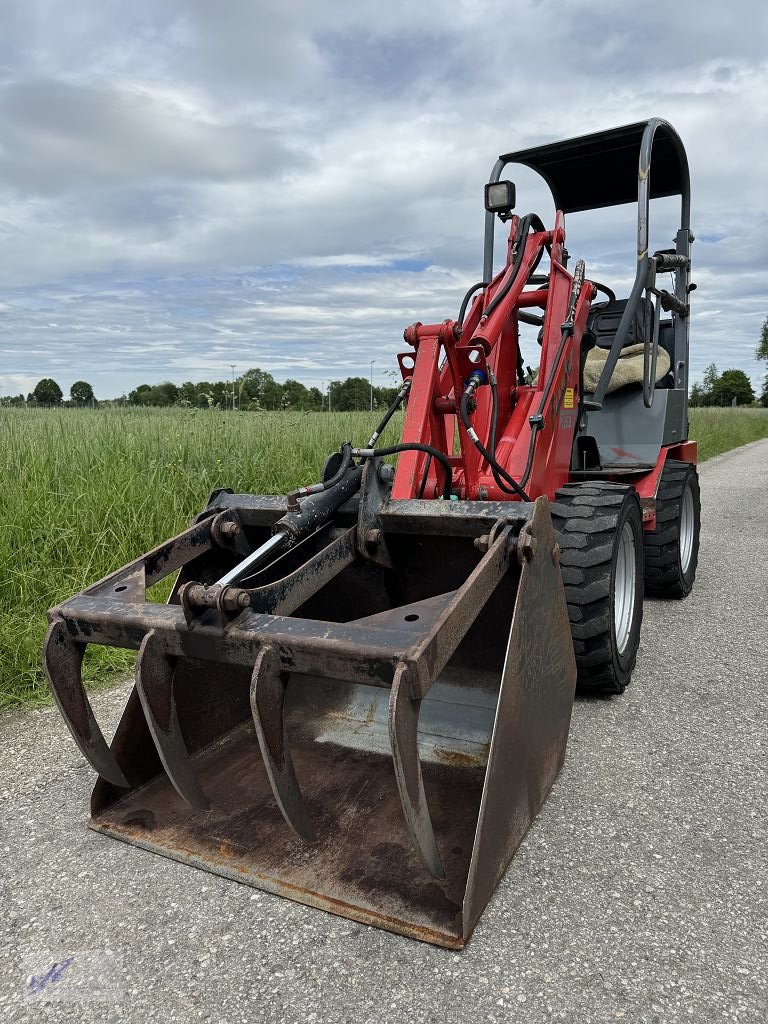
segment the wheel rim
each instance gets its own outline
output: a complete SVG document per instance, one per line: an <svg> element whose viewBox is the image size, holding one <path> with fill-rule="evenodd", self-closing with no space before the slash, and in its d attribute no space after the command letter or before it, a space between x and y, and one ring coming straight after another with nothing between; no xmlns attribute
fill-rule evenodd
<svg viewBox="0 0 768 1024"><path fill-rule="evenodd" d="M683 575L687 574L690 566L693 550L695 526L694 503L693 494L690 487L686 487L683 493L680 516L679 537L680 561Z"/></svg>
<svg viewBox="0 0 768 1024"><path fill-rule="evenodd" d="M620 655L624 652L629 642L634 614L636 587L636 553L634 532L630 523L625 521L620 537L617 555L614 582L614 626L617 650Z"/></svg>

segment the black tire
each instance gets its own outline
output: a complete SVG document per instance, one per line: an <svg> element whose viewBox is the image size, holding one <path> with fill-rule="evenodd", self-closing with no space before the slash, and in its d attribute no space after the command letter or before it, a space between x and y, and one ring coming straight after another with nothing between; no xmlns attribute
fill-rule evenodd
<svg viewBox="0 0 768 1024"><path fill-rule="evenodd" d="M697 470L694 465L674 460L667 460L662 471L656 498L656 527L645 534L645 591L650 596L682 599L690 593L695 579L698 560L700 525L700 494Z"/></svg>
<svg viewBox="0 0 768 1024"><path fill-rule="evenodd" d="M551 509L554 528L561 551L560 561L577 667L577 688L583 693L620 694L630 682L638 651L642 619L644 584L642 511L636 491L630 486L597 481L566 485L557 491ZM616 614L623 606L627 613L620 616L619 640L617 641Z"/></svg>

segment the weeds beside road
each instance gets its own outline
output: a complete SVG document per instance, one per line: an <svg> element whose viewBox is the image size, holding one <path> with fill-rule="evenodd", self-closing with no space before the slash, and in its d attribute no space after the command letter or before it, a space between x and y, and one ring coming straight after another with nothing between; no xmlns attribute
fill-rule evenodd
<svg viewBox="0 0 768 1024"><path fill-rule="evenodd" d="M690 421L690 437L698 442L699 461L703 461L721 453L768 436L768 409L738 408L692 408L689 413Z"/></svg>
<svg viewBox="0 0 768 1024"><path fill-rule="evenodd" d="M0 647L0 709L49 702L40 667L40 649L45 629L45 610L184 528L216 488L279 494L317 478L327 454L348 438L364 444L378 419L377 413L262 413L235 415L214 411L133 409L75 410L1 410L3 487L0 498L0 609L3 625ZM691 409L691 436L698 441L701 460L768 435L768 410L736 409ZM107 681L133 664L133 653L106 648L89 648L83 673L87 681ZM398 433L400 419L391 426L392 437Z"/></svg>

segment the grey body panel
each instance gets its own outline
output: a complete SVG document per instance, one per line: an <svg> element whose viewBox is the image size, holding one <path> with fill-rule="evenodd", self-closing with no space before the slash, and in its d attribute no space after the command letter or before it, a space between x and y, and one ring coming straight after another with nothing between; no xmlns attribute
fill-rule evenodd
<svg viewBox="0 0 768 1024"><path fill-rule="evenodd" d="M656 465L661 446L680 442L687 439L687 392L683 389L655 388L653 404L650 409L645 408L641 389L626 388L606 396L601 410L585 412L582 418L583 428L579 432L579 437L591 436L595 439L599 452L601 467L605 469L610 467L627 468L633 465Z"/></svg>

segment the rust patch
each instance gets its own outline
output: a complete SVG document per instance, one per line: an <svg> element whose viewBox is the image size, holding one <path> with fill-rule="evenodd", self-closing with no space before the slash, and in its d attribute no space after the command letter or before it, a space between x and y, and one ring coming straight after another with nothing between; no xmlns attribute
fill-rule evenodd
<svg viewBox="0 0 768 1024"><path fill-rule="evenodd" d="M487 761L488 749L487 743L483 749L482 754L474 755L458 750L453 750L446 748L434 748L434 755L440 763L449 766L460 768L483 768Z"/></svg>

